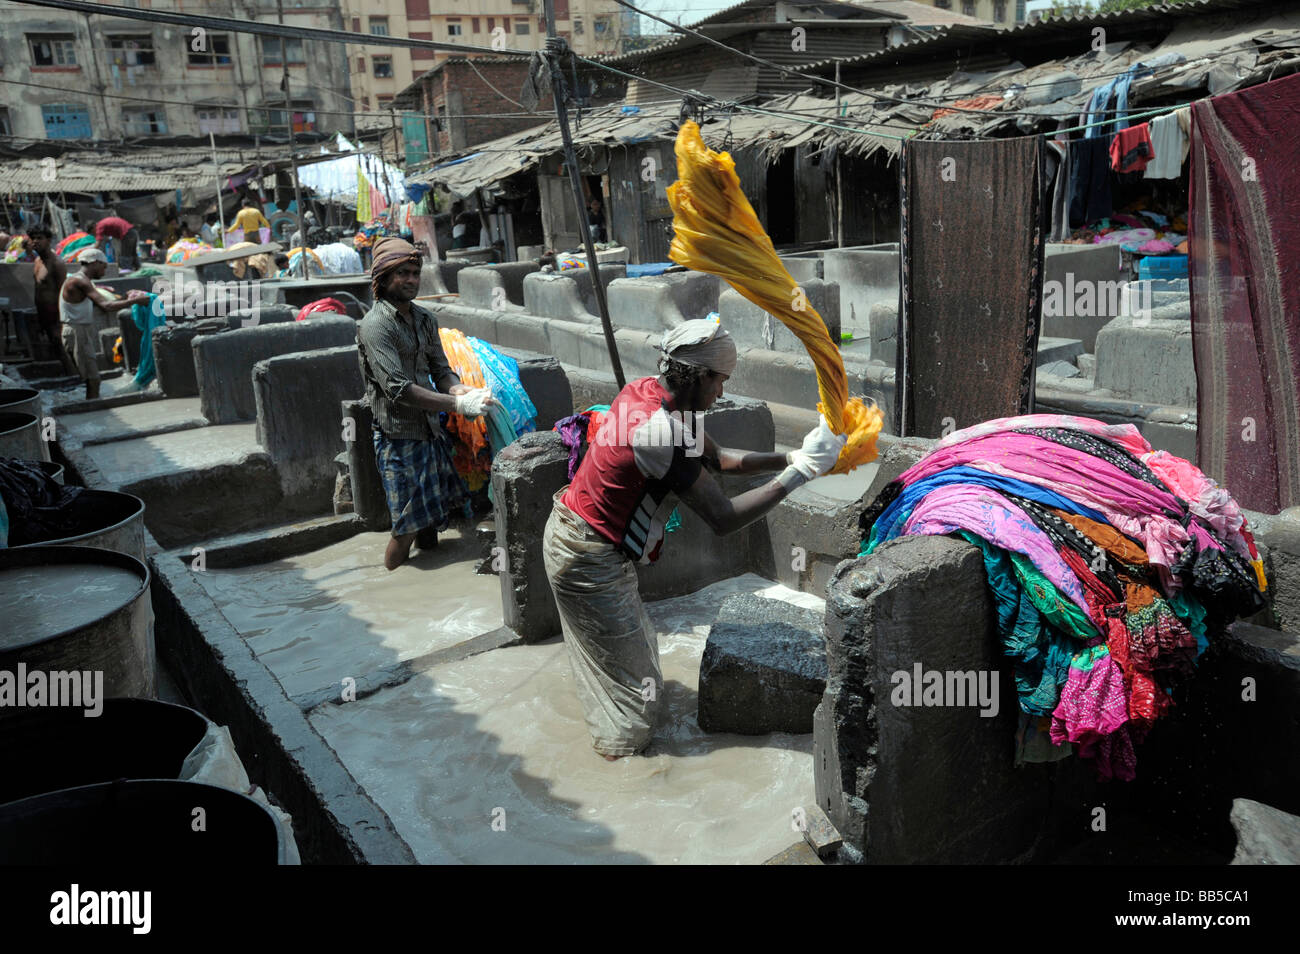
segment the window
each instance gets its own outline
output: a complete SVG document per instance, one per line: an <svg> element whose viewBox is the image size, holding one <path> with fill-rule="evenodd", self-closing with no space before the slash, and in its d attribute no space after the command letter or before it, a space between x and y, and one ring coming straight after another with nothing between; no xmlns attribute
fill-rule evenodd
<svg viewBox="0 0 1300 954"><path fill-rule="evenodd" d="M609 31L610 23L610 18L606 16L600 16L595 18L594 25L594 31L596 35L604 35Z"/></svg>
<svg viewBox="0 0 1300 954"><path fill-rule="evenodd" d="M430 14L429 5L429 0L405 0L406 16L410 19L418 19L425 20L429 19Z"/></svg>
<svg viewBox="0 0 1300 954"><path fill-rule="evenodd" d="M511 22L509 17L505 17L502 21L502 25L504 30L507 34L511 32Z"/></svg>
<svg viewBox="0 0 1300 954"><path fill-rule="evenodd" d="M951 9L951 0L934 0L934 7L941 9Z"/></svg>
<svg viewBox="0 0 1300 954"><path fill-rule="evenodd" d="M188 52L188 66L195 67L229 66L233 64L229 34L209 34L206 39L206 50L198 51L194 50L192 44L196 41L187 36L182 40Z"/></svg>
<svg viewBox="0 0 1300 954"><path fill-rule="evenodd" d="M371 35L384 36L389 36L389 22L387 16L379 17L371 16L369 19L369 31Z"/></svg>
<svg viewBox="0 0 1300 954"><path fill-rule="evenodd" d="M281 53L282 45L288 60L288 65L300 65L306 62L302 38L290 38L268 37L263 36L262 41L264 66L280 66L284 65Z"/></svg>
<svg viewBox="0 0 1300 954"><path fill-rule="evenodd" d="M480 18L476 17L471 18L472 30L476 34L481 32Z"/></svg>
<svg viewBox="0 0 1300 954"><path fill-rule="evenodd" d="M516 20L514 27L514 31L516 35L529 35L531 32L530 24L522 20Z"/></svg>
<svg viewBox="0 0 1300 954"><path fill-rule="evenodd" d="M584 25L581 19L574 19L572 23L572 27L574 35L582 35L584 32Z"/></svg>
<svg viewBox="0 0 1300 954"><path fill-rule="evenodd" d="M994 5L994 17L995 21L1001 23L1006 22L1007 18L1007 5L1005 0L995 0Z"/></svg>
<svg viewBox="0 0 1300 954"><path fill-rule="evenodd" d="M432 60L436 58L436 50L424 47L412 48L409 50L412 60ZM432 41L433 37L432 32L427 32L409 31L408 35L411 40L419 40Z"/></svg>
<svg viewBox="0 0 1300 954"><path fill-rule="evenodd" d="M363 74L367 72L366 65L366 60L364 56L357 56L357 66L356 73Z"/></svg>
<svg viewBox="0 0 1300 954"><path fill-rule="evenodd" d="M163 134L167 133L165 111L161 109L124 109L122 114L126 135L142 135Z"/></svg>
<svg viewBox="0 0 1300 954"><path fill-rule="evenodd" d="M376 78L393 78L392 55L372 56L373 74Z"/></svg>
<svg viewBox="0 0 1300 954"><path fill-rule="evenodd" d="M41 108L47 139L90 139L92 135L88 109L83 104L45 104Z"/></svg>
<svg viewBox="0 0 1300 954"><path fill-rule="evenodd" d="M385 111L390 109L392 105L394 96L390 95L379 95L377 98L377 108L381 111Z"/></svg>
<svg viewBox="0 0 1300 954"><path fill-rule="evenodd" d="M8 107L0 107L0 135L12 135L12 130Z"/></svg>
<svg viewBox="0 0 1300 954"><path fill-rule="evenodd" d="M238 108L233 107L209 106L196 108L196 112L200 133L241 133Z"/></svg>
<svg viewBox="0 0 1300 954"><path fill-rule="evenodd" d="M42 36L28 36L33 65L37 67L53 67L74 68L78 66L75 48L75 38L71 35L58 34Z"/></svg>
<svg viewBox="0 0 1300 954"><path fill-rule="evenodd" d="M292 102L288 119L283 105L273 105L257 110L250 110L250 122L254 132L284 132L289 119L291 119L294 133L316 130L316 116L313 102L309 100L297 100Z"/></svg>
<svg viewBox="0 0 1300 954"><path fill-rule="evenodd" d="M975 14L975 3L971 0L963 0L962 7L962 11L964 15L973 17Z"/></svg>
<svg viewBox="0 0 1300 954"><path fill-rule="evenodd" d="M124 68L141 67L156 70L156 58L151 35L122 35L107 37L110 61L113 65Z"/></svg>
<svg viewBox="0 0 1300 954"><path fill-rule="evenodd" d="M456 22L448 21L447 25L448 35L450 37L454 37L463 35L463 28L459 21Z"/></svg>
<svg viewBox="0 0 1300 954"><path fill-rule="evenodd" d="M495 17L487 17L487 29L490 34L495 28Z"/></svg>
<svg viewBox="0 0 1300 954"><path fill-rule="evenodd" d="M361 33L361 22L360 17L354 17L351 18L352 27L351 32L357 34Z"/></svg>

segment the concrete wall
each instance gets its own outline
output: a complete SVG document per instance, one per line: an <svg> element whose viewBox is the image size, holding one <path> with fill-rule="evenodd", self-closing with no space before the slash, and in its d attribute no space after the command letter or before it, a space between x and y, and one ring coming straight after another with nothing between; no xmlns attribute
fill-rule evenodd
<svg viewBox="0 0 1300 954"><path fill-rule="evenodd" d="M1096 245L1084 246L1051 243L1045 247L1044 268L1044 306L1041 336L1081 339L1086 353L1094 353L1097 334L1109 321L1120 313L1119 296L1112 293L1113 289L1126 283L1129 276L1123 268L1121 249L1116 245Z"/></svg>
<svg viewBox="0 0 1300 954"><path fill-rule="evenodd" d="M176 324L168 324L152 330L152 343L157 378L162 391L170 398L190 397L199 395L192 343L199 335L216 334L229 328L227 320L215 318Z"/></svg>
<svg viewBox="0 0 1300 954"><path fill-rule="evenodd" d="M344 448L340 402L362 396L363 388L356 344L306 352L284 354L256 363L251 371L255 396L258 442L267 450L278 472L284 496L319 500L322 510L327 507L332 494L336 472L335 458Z"/></svg>
<svg viewBox="0 0 1300 954"><path fill-rule="evenodd" d="M1196 376L1192 350L1191 321L1154 317L1149 318L1124 316L1113 319L1096 335L1096 387L1111 391L1115 396L1158 404L1195 408L1197 401Z"/></svg>
<svg viewBox="0 0 1300 954"><path fill-rule="evenodd" d="M724 284L714 276L696 272L676 272L654 277L621 279L609 285L609 302L612 321L615 327L660 333L685 321L705 317L711 312L718 310L720 294Z"/></svg>
<svg viewBox="0 0 1300 954"><path fill-rule="evenodd" d="M872 306L881 301L897 304L900 278L899 246L894 244L826 250L823 270L825 280L840 285L841 323L842 329L863 338L869 334L869 318Z"/></svg>
<svg viewBox="0 0 1300 954"><path fill-rule="evenodd" d="M780 321L729 287L720 294L718 310L724 327L736 338L738 346L763 349L805 356L806 350L801 341ZM810 279L797 284L806 297L807 305L819 313L833 343L840 341L840 295L838 285L817 279Z"/></svg>
<svg viewBox="0 0 1300 954"><path fill-rule="evenodd" d="M458 275L459 291L462 299L467 305L487 309L508 309L513 305L516 310L523 308L525 301L523 284L525 276L538 271L540 266L535 262L522 262L472 266L461 269Z"/></svg>
<svg viewBox="0 0 1300 954"><path fill-rule="evenodd" d="M526 275L523 282L524 310L528 314L578 321L599 321L599 310L590 270L585 268L545 273L538 271ZM626 277L626 266L621 264L599 265L601 280L607 290L611 282Z"/></svg>
<svg viewBox="0 0 1300 954"><path fill-rule="evenodd" d="M34 283L33 262L23 263L0 263L0 298L9 298L8 308L12 310L34 308Z"/></svg>
<svg viewBox="0 0 1300 954"><path fill-rule="evenodd" d="M349 345L356 341L356 322L349 318L329 316L290 323L245 328L194 338L192 346L202 414L210 423L221 424L257 418L257 408L252 376L253 366L260 361L279 355Z"/></svg>

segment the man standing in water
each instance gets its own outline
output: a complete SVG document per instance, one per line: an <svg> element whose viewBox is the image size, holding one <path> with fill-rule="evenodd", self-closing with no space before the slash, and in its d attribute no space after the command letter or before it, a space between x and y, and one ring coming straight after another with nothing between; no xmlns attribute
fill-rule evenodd
<svg viewBox="0 0 1300 954"><path fill-rule="evenodd" d="M639 598L635 562L650 563L660 556L665 522L678 497L720 536L733 533L765 515L798 486L832 469L846 439L831 432L824 419L807 435L801 448L788 454L752 452L720 448L706 435L696 438L695 417L713 406L738 361L735 342L713 319L687 321L663 335L659 376L630 381L617 396L570 485L557 492L543 538L544 562L557 605L581 703L596 751L610 761L641 752L651 740L662 701L663 684L656 634ZM774 480L729 499L701 463L701 458L721 473L740 474L782 470ZM645 680L653 678L656 690L647 693Z"/></svg>
<svg viewBox="0 0 1300 954"><path fill-rule="evenodd" d="M76 374L76 369L62 345L60 334L60 293L67 276L67 268L51 248L52 234L48 228L38 225L28 230L25 245L38 256L33 264L34 290L34 301L40 334L48 340L54 353L68 374Z"/></svg>
<svg viewBox="0 0 1300 954"><path fill-rule="evenodd" d="M453 467L451 442L438 420L440 411L476 418L498 403L487 388L469 388L452 370L441 345L438 326L431 313L413 303L419 292L422 260L414 246L398 238L385 237L374 245L371 274L374 305L358 326L359 359L374 422L373 433L377 462L392 520L392 536L385 553L385 567L391 571L407 560L418 533L422 550L436 545L436 533L446 528L453 513L468 506L469 491ZM437 391L425 386L432 379Z"/></svg>
<svg viewBox="0 0 1300 954"><path fill-rule="evenodd" d="M125 299L113 300L94 285L94 281L103 277L107 269L107 258L101 249L90 247L81 251L76 259L82 270L65 279L59 301L62 326L62 342L86 385L87 400L98 398L100 379L94 313L96 307L110 314L132 306L141 298L147 298L147 293L134 289Z"/></svg>

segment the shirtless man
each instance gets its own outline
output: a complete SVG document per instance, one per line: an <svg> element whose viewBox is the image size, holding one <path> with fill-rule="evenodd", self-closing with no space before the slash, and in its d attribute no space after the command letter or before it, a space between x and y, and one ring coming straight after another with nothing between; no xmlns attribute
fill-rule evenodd
<svg viewBox="0 0 1300 954"><path fill-rule="evenodd" d="M82 269L65 280L59 300L60 317L63 324L62 335L63 344L79 374L86 383L86 399L98 398L100 377L97 355L95 307L111 314L133 305L141 299L147 299L147 293L134 289L126 298L114 301L94 285L94 280L102 278L107 269L107 258L99 248L90 247L81 251L76 260Z"/></svg>
<svg viewBox="0 0 1300 954"><path fill-rule="evenodd" d="M60 319L59 302L60 292L67 275L66 267L52 249L52 234L48 228L38 225L28 230L25 245L38 256L33 264L34 286L34 301L37 314L39 333L50 342L51 347L68 374L75 374L76 370L61 343L59 324Z"/></svg>

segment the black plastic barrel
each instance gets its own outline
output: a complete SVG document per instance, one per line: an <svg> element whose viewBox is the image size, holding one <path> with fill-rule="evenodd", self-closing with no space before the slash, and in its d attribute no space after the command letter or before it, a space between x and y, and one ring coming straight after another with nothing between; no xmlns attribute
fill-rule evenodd
<svg viewBox="0 0 1300 954"><path fill-rule="evenodd" d="M45 447L40 435L39 420L35 414L15 411L0 411L0 457L10 457L23 459L40 460L46 459Z"/></svg>
<svg viewBox="0 0 1300 954"><path fill-rule="evenodd" d="M42 410L39 391L35 389L19 387L20 388L0 388L0 412L8 412L29 413L39 418Z"/></svg>
<svg viewBox="0 0 1300 954"><path fill-rule="evenodd" d="M170 864L190 868L206 865L276 865L285 863L285 845L278 820L265 805L236 791L200 783L174 780L126 780L67 789L0 805L0 865L60 865L144 863L151 866Z"/></svg>
<svg viewBox="0 0 1300 954"><path fill-rule="evenodd" d="M135 557L114 551L83 546L41 546L0 549L0 664L0 671L17 672L22 665L28 673L103 672L103 697L154 697L157 684L149 567Z"/></svg>
<svg viewBox="0 0 1300 954"><path fill-rule="evenodd" d="M61 485L65 484L64 475L64 469L63 465L52 461L35 461L43 472L57 483Z"/></svg>
<svg viewBox="0 0 1300 954"><path fill-rule="evenodd" d="M0 773L0 804L50 792L123 779L178 779L185 759L204 737L210 725L206 718L191 708L149 699L115 698L103 700L98 715L88 717L81 708L0 709L0 765L10 766L12 770Z"/></svg>
<svg viewBox="0 0 1300 954"><path fill-rule="evenodd" d="M125 553L141 561L146 562L144 523L145 503L136 496L119 492L84 489L72 505L78 518L76 531L57 538L39 541L14 549L21 550L31 546L73 546L94 547Z"/></svg>

